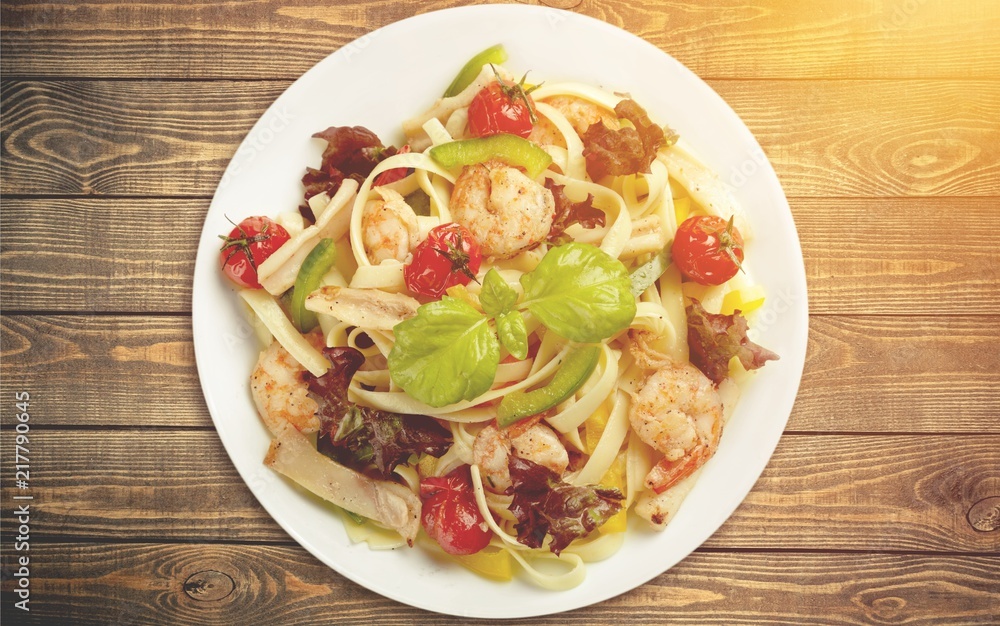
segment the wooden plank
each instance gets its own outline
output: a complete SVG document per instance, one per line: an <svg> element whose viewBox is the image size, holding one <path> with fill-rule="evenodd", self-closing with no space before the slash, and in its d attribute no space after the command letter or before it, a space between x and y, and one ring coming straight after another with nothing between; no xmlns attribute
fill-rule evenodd
<svg viewBox="0 0 1000 626"><path fill-rule="evenodd" d="M29 391L36 413L34 424L54 425L211 426L196 370L189 317L14 317L2 316L3 361L0 365L5 388Z"/></svg>
<svg viewBox="0 0 1000 626"><path fill-rule="evenodd" d="M343 578L301 549L289 547L198 544L122 544L38 543L32 545L32 615L40 619L57 618L81 624L216 624L220 623L281 624L349 623L356 624L487 624L491 622L433 614L388 600ZM769 553L697 553L642 587L596 605L568 613L508 622L512 624L615 624L627 612L629 624L778 624L815 622L864 625L876 622L988 624L1000 618L995 585L1000 566L995 558L935 556ZM11 589L15 580L4 580L3 601L8 608L15 599Z"/></svg>
<svg viewBox="0 0 1000 626"><path fill-rule="evenodd" d="M996 414L1000 403L1000 388L997 384L1000 367L1000 318L930 318L912 317L811 317L807 361L796 404L788 426L790 430L816 431L897 432L1000 432Z"/></svg>
<svg viewBox="0 0 1000 626"><path fill-rule="evenodd" d="M1000 236L986 227L1000 211L1000 198L969 199L949 197L910 199L817 199L791 198L791 206L802 246L807 273L809 308L812 314L842 314L948 315L954 313L995 314L995 302L1000 301L1000 283L997 279Z"/></svg>
<svg viewBox="0 0 1000 626"><path fill-rule="evenodd" d="M1000 196L1000 81L726 81L711 84L748 124L772 162L788 196ZM255 121L288 84L284 82L12 81L3 84L3 144L8 152L0 170L2 191L8 194L110 194L146 196L208 196L214 193L227 163ZM719 172L725 181L742 186L745 176L736 171ZM754 155L747 154L746 172L758 170ZM344 120L344 124L363 124L365 120Z"/></svg>
<svg viewBox="0 0 1000 626"><path fill-rule="evenodd" d="M750 81L725 81L709 83L745 121L772 163L788 196L847 197L998 195L1000 163L1000 81L800 81L766 84ZM741 178L733 171L721 174L727 182L740 184ZM747 155L747 171L752 171L753 155Z"/></svg>
<svg viewBox="0 0 1000 626"><path fill-rule="evenodd" d="M809 308L814 314L918 314L925 315L994 314L1000 297L1000 282L994 279L999 238L982 224L989 224L997 214L999 198L816 199L792 198L792 209L799 231L807 271ZM4 310L87 312L190 312L191 280L196 244L209 201L203 200L122 199L90 198L82 199L6 199L0 217L0 263ZM800 294L773 294L775 303Z"/></svg>
<svg viewBox="0 0 1000 626"><path fill-rule="evenodd" d="M706 545L715 548L804 550L996 552L997 534L974 529L966 514L980 500L1000 495L1000 435L935 436L786 435L748 499ZM42 430L31 432L32 506L40 523L32 526L33 537L43 541L67 536L114 540L125 535L135 540L288 541L286 535L259 505L231 464L214 431L159 431L125 430L80 431ZM2 466L4 501L11 501L13 464ZM278 478L261 466L256 489L265 490ZM44 417L44 404L32 404L40 422ZM12 508L5 508L2 519L10 524ZM1 440L12 447L8 431Z"/></svg>
<svg viewBox="0 0 1000 626"><path fill-rule="evenodd" d="M567 7L631 31L669 53L702 76L717 78L840 78L993 77L1000 75L1000 43L994 35L1000 28L1000 12L992 0L964 0L960 2L895 1L874 4L866 0L846 0L820 7L795 1L698 0L679 4L601 0L552 2L546 4ZM37 1L4 4L0 18L5 26L0 67L6 75L37 76L224 78L294 78L333 51L372 30L417 13L465 4L455 0L445 0L421 7L384 1L370 6L344 2L317 5L306 0L265 0L235 4L154 1L132 6L112 0L98 0L84 4ZM537 5L539 0L519 0Z"/></svg>
<svg viewBox="0 0 1000 626"><path fill-rule="evenodd" d="M903 432L1000 433L996 412L1000 399L995 373L1000 370L1000 340L997 317L813 317L805 373L788 427L792 431L829 432ZM195 369L189 317L155 317L3 316L0 320L4 350L0 372L11 389L28 390L45 406L43 423L52 426L182 426L211 427Z"/></svg>
<svg viewBox="0 0 1000 626"><path fill-rule="evenodd" d="M168 82L148 81L98 82L7 82L2 85L2 101L4 109L3 142L6 152L0 171L4 177L3 193L48 194L111 194L141 196L212 196L231 157L254 123L286 87L287 83Z"/></svg>
<svg viewBox="0 0 1000 626"><path fill-rule="evenodd" d="M3 291L5 312L13 310L155 312L190 313L192 282L197 245L209 202L205 200L108 199L5 200L0 222L4 235L0 250L3 273L0 282Z"/></svg>

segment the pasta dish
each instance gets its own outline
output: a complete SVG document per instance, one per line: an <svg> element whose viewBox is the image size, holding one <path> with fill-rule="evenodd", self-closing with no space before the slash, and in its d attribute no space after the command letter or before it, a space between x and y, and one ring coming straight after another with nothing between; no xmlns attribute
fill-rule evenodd
<svg viewBox="0 0 1000 626"><path fill-rule="evenodd" d="M743 261L753 230L730 192L684 140L628 96L581 83L518 77L505 67L506 52L498 44L471 59L430 109L402 122L402 146L388 145L364 126L334 126L313 135L325 145L321 163L305 168L303 204L296 210L241 220L223 240L219 261L247 306L263 351L250 376L250 392L273 441L263 463L329 503L352 539L378 549L418 545L497 581L521 576L549 590L569 589L584 580L586 564L613 556L636 524L665 528L717 448L743 384L775 354L749 340L747 330L766 296Z"/></svg>

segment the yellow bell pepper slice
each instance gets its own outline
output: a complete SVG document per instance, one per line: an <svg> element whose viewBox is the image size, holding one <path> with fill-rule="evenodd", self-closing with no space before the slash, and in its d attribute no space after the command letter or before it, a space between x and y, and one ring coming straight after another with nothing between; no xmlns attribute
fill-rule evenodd
<svg viewBox="0 0 1000 626"><path fill-rule="evenodd" d="M600 482L601 485L619 489L624 495L626 491L626 453L620 452ZM627 525L627 511L623 507L597 530L603 534L625 532Z"/></svg>
<svg viewBox="0 0 1000 626"><path fill-rule="evenodd" d="M507 550L487 548L476 553L469 555L453 556L457 561L474 572L491 579L502 581L510 581L513 577L513 560Z"/></svg>
<svg viewBox="0 0 1000 626"><path fill-rule="evenodd" d="M588 454L592 454L596 448L605 429L610 416L610 408L607 402L603 402L597 409L584 423L585 429L585 439L584 443Z"/></svg>
<svg viewBox="0 0 1000 626"><path fill-rule="evenodd" d="M678 226L686 220L690 216L691 208L691 198L686 196L685 197L674 199L674 210L676 219L676 223Z"/></svg>
<svg viewBox="0 0 1000 626"><path fill-rule="evenodd" d="M744 314L751 312L761 307L765 300L765 294L763 288L758 285L754 285L729 291L723 298L721 308L721 313L725 315L732 315L736 310L740 310Z"/></svg>

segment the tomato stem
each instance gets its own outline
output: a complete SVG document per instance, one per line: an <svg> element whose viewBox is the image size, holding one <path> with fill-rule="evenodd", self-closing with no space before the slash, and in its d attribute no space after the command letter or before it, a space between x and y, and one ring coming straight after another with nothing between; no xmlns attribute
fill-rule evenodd
<svg viewBox="0 0 1000 626"><path fill-rule="evenodd" d="M734 251L742 248L736 242L733 236L734 224L734 215L728 221L725 229L716 233L719 239L720 244L719 249L726 254L734 264L740 272L744 272L741 262Z"/></svg>
<svg viewBox="0 0 1000 626"><path fill-rule="evenodd" d="M525 103L528 109L529 117L532 124L537 123L537 119L532 101L528 96L531 92L538 88L545 83L541 83L526 88L525 83L528 71L524 74L518 83L507 83L499 74L493 64L490 65L494 72L498 84L503 92L512 102L520 99Z"/></svg>
<svg viewBox="0 0 1000 626"><path fill-rule="evenodd" d="M433 248L434 251L443 256L452 264L452 271L456 271L460 272L478 284L479 282L475 275L471 271L469 267L470 255L461 249L462 240L460 234L458 245L447 241L448 251L441 250L437 248Z"/></svg>
<svg viewBox="0 0 1000 626"><path fill-rule="evenodd" d="M230 250L222 265L223 268L237 253L242 251L248 260L255 273L257 269L255 260L250 249L250 244L261 243L268 240L272 235L267 232L268 224L264 223L259 234L252 236L248 236L245 230L226 216L226 218L240 232L240 237L231 237L223 235L218 236L225 242L220 251Z"/></svg>

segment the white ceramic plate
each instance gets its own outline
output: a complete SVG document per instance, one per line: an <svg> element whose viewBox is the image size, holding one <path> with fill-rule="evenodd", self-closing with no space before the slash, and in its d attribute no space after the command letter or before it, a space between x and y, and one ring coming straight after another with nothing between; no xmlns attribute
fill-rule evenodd
<svg viewBox="0 0 1000 626"><path fill-rule="evenodd" d="M748 129L714 91L671 57L641 39L602 22L572 13L538 7L493 5L453 9L422 15L382 28L336 51L302 76L262 116L234 156L209 209L198 250L193 291L193 325L197 365L209 410L233 463L265 509L302 546L344 576L391 599L433 611L471 617L521 617L542 615L585 606L633 589L669 569L707 539L741 503L768 462L789 417L802 372L807 336L806 286L801 251L790 211L776 176ZM770 297L757 322L758 341L782 356L762 369L742 399L718 450L680 511L665 531L657 534L634 525L622 550L606 561L589 565L585 583L564 593L545 591L519 580L504 584L487 581L458 566L435 560L419 548L376 553L363 545L350 545L340 521L316 501L261 465L270 441L249 397L248 378L258 351L234 290L219 272L218 235L231 230L226 216L235 221L254 214L274 215L299 205L304 167L319 164L322 143L309 137L331 125L363 125L375 131L388 144L401 142L400 122L430 105L471 55L499 41L511 55L507 65L516 73L531 69L534 80L577 79L631 95L650 112L677 130L724 179L733 183L757 235L748 250L748 263Z"/></svg>

